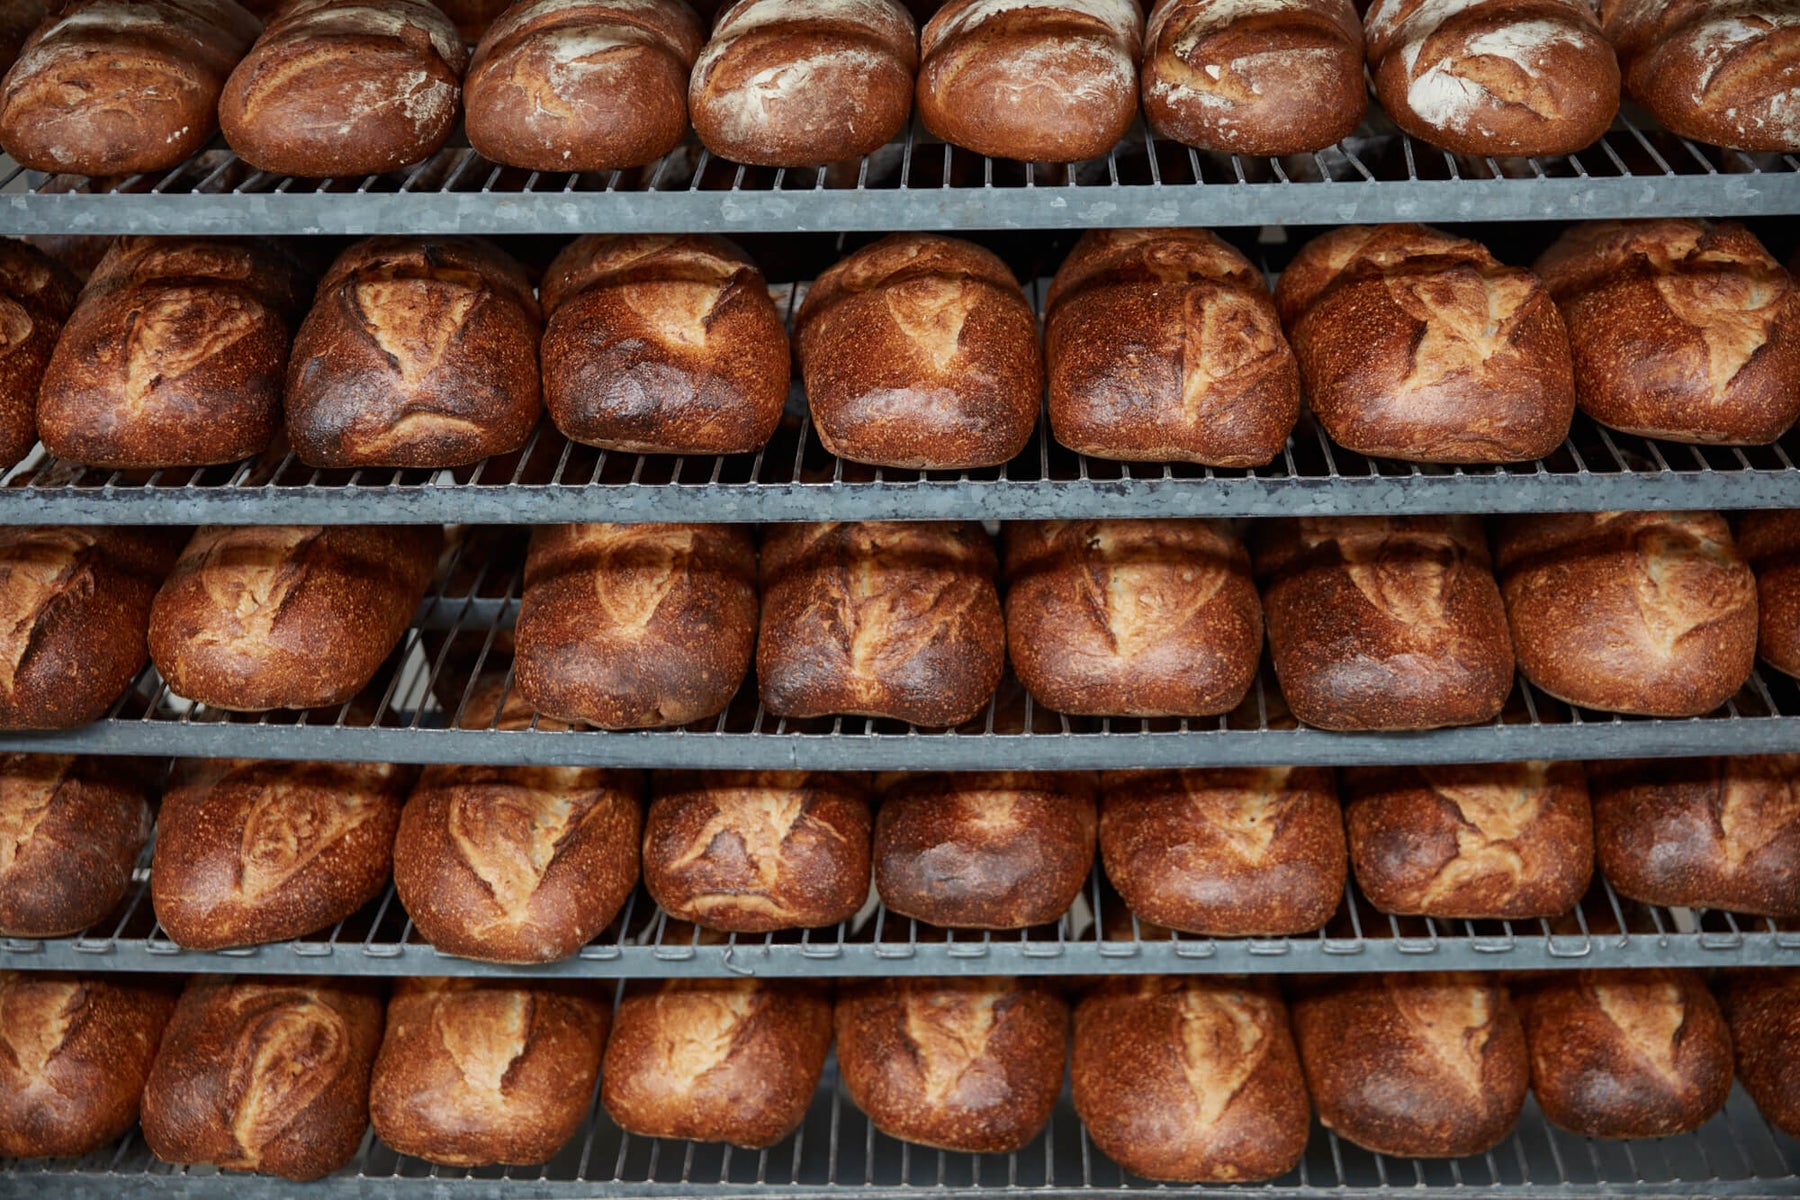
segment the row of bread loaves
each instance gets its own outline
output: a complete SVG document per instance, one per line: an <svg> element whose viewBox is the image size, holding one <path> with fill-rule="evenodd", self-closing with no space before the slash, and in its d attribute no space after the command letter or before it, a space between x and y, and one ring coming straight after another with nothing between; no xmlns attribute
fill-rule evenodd
<svg viewBox="0 0 1800 1200"><path fill-rule="evenodd" d="M1550 1121L1583 1137L1649 1138L1697 1129L1723 1106L1736 1071L1768 1120L1791 1133L1800 1128L1792 1076L1800 1063L1795 972L1751 971L1723 979L1717 1001L1695 971L1579 971L1518 977L1509 988L1479 975L1352 975L1297 986L1289 1004L1270 983L1158 975L1097 981L1073 1005L1053 983L997 977L844 983L837 994L810 982L676 981L630 985L614 1011L580 984L406 979L385 1004L369 984L278 978L193 977L182 992L85 976L0 975L1 1038L38 1051L0 1058L0 1155L76 1155L102 1146L140 1117L147 1145L161 1159L310 1180L337 1170L355 1155L368 1124L394 1150L450 1166L548 1161L583 1124L597 1080L604 1115L632 1134L768 1148L795 1132L811 1104L834 1039L845 1092L885 1135L943 1150L1010 1153L1028 1145L1051 1119L1068 1065L1075 1109L1097 1147L1137 1177L1163 1181L1222 1182L1279 1178L1305 1154L1314 1108L1325 1128L1368 1150L1397 1157L1452 1158L1485 1153L1510 1133L1530 1089Z"/></svg>

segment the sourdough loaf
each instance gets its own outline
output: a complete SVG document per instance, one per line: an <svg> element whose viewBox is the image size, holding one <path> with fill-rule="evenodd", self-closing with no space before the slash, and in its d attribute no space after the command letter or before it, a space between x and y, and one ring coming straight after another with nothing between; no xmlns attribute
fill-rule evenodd
<svg viewBox="0 0 1800 1200"><path fill-rule="evenodd" d="M20 240L0 239L0 469L24 459L37 442L37 408L41 384L63 325L73 309L79 288L76 277L56 260Z"/></svg>
<svg viewBox="0 0 1800 1200"><path fill-rule="evenodd" d="M1131 461L1184 461L1225 468L1267 465L1285 444L1300 409L1299 373L1262 277L1241 254L1206 230L1089 230L1058 269L1048 291L1045 338L1051 426L1058 441L1081 454Z"/></svg>
<svg viewBox="0 0 1800 1200"><path fill-rule="evenodd" d="M113 912L129 889L133 870L152 829L151 812L134 764L107 759L25 754L0 754L0 937L64 937L76 934Z"/></svg>
<svg viewBox="0 0 1800 1200"><path fill-rule="evenodd" d="M1791 1137L1800 1135L1800 972L1790 969L1731 972L1721 983L1718 994L1734 1051L1736 1074L1763 1116L1771 1124Z"/></svg>
<svg viewBox="0 0 1800 1200"><path fill-rule="evenodd" d="M1800 677L1800 510L1764 510L1744 514L1738 523L1736 543L1756 577L1758 624L1758 653L1763 662L1787 675Z"/></svg>
<svg viewBox="0 0 1800 1200"><path fill-rule="evenodd" d="M549 319L543 346L544 399L559 430L575 441L628 453L735 454L761 449L778 426L788 393L791 364L787 335L761 272L739 246L715 236L588 236L567 245L547 271L542 294Z"/></svg>
<svg viewBox="0 0 1800 1200"><path fill-rule="evenodd" d="M541 410L537 350L541 321L529 279L521 265L489 243L467 238L377 237L358 243L341 254L320 283L315 303L296 335L287 374L284 408L289 438L302 461L321 467L455 467L520 449L536 427Z"/></svg>

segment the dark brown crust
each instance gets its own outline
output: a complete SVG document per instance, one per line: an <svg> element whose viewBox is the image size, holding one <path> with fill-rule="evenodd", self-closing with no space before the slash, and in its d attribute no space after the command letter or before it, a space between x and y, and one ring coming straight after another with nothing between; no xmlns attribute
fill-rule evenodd
<svg viewBox="0 0 1800 1200"><path fill-rule="evenodd" d="M1650 904L1715 909L1785 918L1800 918L1800 756L1779 755L1594 764L1594 811L1600 866L1619 894Z"/></svg>
<svg viewBox="0 0 1800 1200"><path fill-rule="evenodd" d="M775 1145L799 1126L814 1096L832 1038L832 1004L828 995L809 982L736 979L636 983L628 985L617 1009L607 1051L600 1098L608 1116L624 1130L638 1136L726 1142L753 1150Z"/></svg>
<svg viewBox="0 0 1800 1200"><path fill-rule="evenodd" d="M738 525L593 525L543 526L533 533L524 574L525 590L515 629L517 684L521 697L546 716L614 730L682 724L718 715L737 693L750 666L757 622L756 553L749 527Z"/></svg>
<svg viewBox="0 0 1800 1200"><path fill-rule="evenodd" d="M1186 1183L1268 1180L1284 1175L1299 1163L1309 1138L1310 1109L1285 1007L1271 983L1173 977L1144 976L1112 979L1084 998L1076 1009L1072 1073L1074 1106L1095 1145L1132 1174L1147 1179Z"/></svg>
<svg viewBox="0 0 1800 1200"><path fill-rule="evenodd" d="M1627 972L1585 970L1544 974L1520 990L1520 1004L1530 1050L1532 1085L1539 1105L1550 1122L1588 1138L1656 1138L1696 1129L1724 1106L1732 1083L1732 1049L1726 1024L1698 971L1647 969Z"/></svg>
<svg viewBox="0 0 1800 1200"><path fill-rule="evenodd" d="M81 285L73 274L59 262L22 241L0 239L0 468L17 463L31 451L38 439L36 415L41 384L63 325L73 309Z"/></svg>
<svg viewBox="0 0 1800 1200"><path fill-rule="evenodd" d="M994 578L997 566L992 545L978 525L892 522L775 525L766 532L761 563L763 610L755 663L762 704L775 716L802 717L842 713L889 717L925 727L953 726L978 714L1000 682L1004 666L1005 628Z"/></svg>
<svg viewBox="0 0 1800 1200"><path fill-rule="evenodd" d="M1534 762L1433 767L1353 768L1341 772L1349 848L1359 890L1382 912L1452 919L1518 919L1555 917L1572 909L1587 891L1594 867L1594 831L1587 784L1579 764Z"/></svg>
<svg viewBox="0 0 1800 1200"><path fill-rule="evenodd" d="M1741 553L1755 573L1757 587L1758 653L1764 663L1787 675L1800 677L1800 510L1771 510L1744 513L1737 526L1737 543Z"/></svg>
<svg viewBox="0 0 1800 1200"><path fill-rule="evenodd" d="M872 821L865 777L812 772L662 772L654 775L655 796L644 823L643 876L650 895L670 916L714 930L751 933L832 925L850 918L864 905L869 892Z"/></svg>
<svg viewBox="0 0 1800 1200"><path fill-rule="evenodd" d="M885 779L876 820L873 855L875 884L885 906L893 914L951 928L1021 929L1058 920L1080 892L1093 864L1097 826L1094 776L1081 773L919 773Z"/></svg>
<svg viewBox="0 0 1800 1200"><path fill-rule="evenodd" d="M130 886L132 872L151 831L152 817L135 764L110 759L24 754L0 754L0 936L40 938L72 936L113 912Z"/></svg>
<svg viewBox="0 0 1800 1200"><path fill-rule="evenodd" d="M1790 1136L1800 1136L1800 970L1767 970L1732 972L1718 985L1718 998L1727 1021L1735 1059L1736 1074L1765 1119Z"/></svg>
<svg viewBox="0 0 1800 1200"><path fill-rule="evenodd" d="M1140 921L1204 936L1290 936L1322 928L1342 903L1347 872L1345 835L1331 770L1305 767L1105 773L1098 843L1108 878Z"/></svg>
<svg viewBox="0 0 1800 1200"><path fill-rule="evenodd" d="M1500 523L1495 545L1498 571L1519 668L1536 687L1566 702L1606 711L1672 717L1698 716L1716 710L1746 682L1754 666L1757 638L1756 590L1753 575L1737 552L1725 521L1715 512L1567 514L1509 518Z"/></svg>
<svg viewBox="0 0 1800 1200"><path fill-rule="evenodd" d="M359 242L340 255L319 286L316 301L296 336L287 372L284 408L290 442L301 459L312 466L455 467L518 450L535 430L541 411L537 346L542 323L528 276L517 262L490 244L473 239L379 237Z"/></svg>
<svg viewBox="0 0 1800 1200"><path fill-rule="evenodd" d="M1501 596L1492 574L1485 535L1477 519L1466 517L1351 517L1284 520L1267 523L1255 552L1272 657L1285 700L1300 721L1333 730L1421 729L1489 721L1500 712L1513 685L1513 658Z"/></svg>
<svg viewBox="0 0 1800 1200"><path fill-rule="evenodd" d="M175 1163L210 1163L226 1170L258 1171L300 1181L318 1178L346 1164L355 1154L367 1127L370 1071L382 1034L382 1004L370 984L262 977L193 976L170 1021L142 1098L142 1121L144 1141L158 1158Z"/></svg>
<svg viewBox="0 0 1800 1200"><path fill-rule="evenodd" d="M1024 1148L1048 1123L1062 1086L1069 1034L1069 1007L1053 986L1045 981L989 977L944 979L914 978L847 984L839 994L835 1012L838 1064L849 1099L887 1136L928 1147L972 1153L1010 1153Z"/></svg>
<svg viewBox="0 0 1800 1200"><path fill-rule="evenodd" d="M1261 657L1264 624L1246 550L1226 527L1206 520L1015 522L1005 526L1006 622L1009 654L1016 675L1039 704L1060 713L1111 716L1206 716L1237 708L1253 682Z"/></svg>
<svg viewBox="0 0 1800 1200"><path fill-rule="evenodd" d="M550 1160L580 1127L594 1093L610 1020L610 1005L596 989L547 982L409 978L398 982L387 1006L386 1032L372 1070L369 1114L378 1137L397 1152L448 1165L537 1164Z"/></svg>

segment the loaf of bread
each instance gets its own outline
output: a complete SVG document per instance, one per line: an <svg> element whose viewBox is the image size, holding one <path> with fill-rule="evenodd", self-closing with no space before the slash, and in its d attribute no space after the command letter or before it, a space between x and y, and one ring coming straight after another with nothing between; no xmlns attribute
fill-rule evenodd
<svg viewBox="0 0 1800 1200"><path fill-rule="evenodd" d="M387 172L427 159L442 146L456 125L467 50L452 21L428 0L289 0L270 20L260 37L227 78L219 102L219 124L227 142L242 161L273 174L309 177L353 177Z"/></svg>
<svg viewBox="0 0 1800 1200"><path fill-rule="evenodd" d="M1734 1051L1736 1074L1766 1121L1791 1137L1800 1136L1800 972L1792 969L1733 972L1725 977L1718 994Z"/></svg>
<svg viewBox="0 0 1800 1200"><path fill-rule="evenodd" d="M367 1127L370 1072L382 1035L382 1004L374 987L364 982L204 975L191 977L171 1017L142 1098L142 1135L151 1152L166 1162L214 1165L224 1170L253 1171L304 1181L327 1175L354 1157Z"/></svg>
<svg viewBox="0 0 1800 1200"><path fill-rule="evenodd" d="M1455 766L1352 768L1342 772L1349 850L1358 887L1376 908L1386 913L1460 920L1509 920L1557 916L1574 908L1586 893L1594 867L1594 827L1586 780L1578 763L1530 762Z"/></svg>
<svg viewBox="0 0 1800 1200"><path fill-rule="evenodd" d="M159 671L175 694L212 707L242 711L330 706L346 702L366 685L406 630L434 572L443 534L436 526L212 526L198 530L156 598L150 617L149 649Z"/></svg>
<svg viewBox="0 0 1800 1200"><path fill-rule="evenodd" d="M1754 572L1757 587L1758 653L1763 662L1786 675L1800 677L1800 510L1768 510L1745 513L1739 520L1736 539L1741 554Z"/></svg>
<svg viewBox="0 0 1800 1200"><path fill-rule="evenodd" d="M1722 910L1782 918L1800 918L1800 755L1772 755L1594 764L1594 818L1600 866L1619 894L1648 904Z"/></svg>
<svg viewBox="0 0 1800 1200"><path fill-rule="evenodd" d="M480 960L513 963L549 962L572 956L612 922L638 883L642 779L636 773L572 767L441 765L426 768L402 812L392 855L396 891L419 934L442 952ZM515 691L503 699L497 687L482 688L464 707L463 725L476 728L521 729L530 726L534 716ZM567 727L540 719L535 728L555 732Z"/></svg>
<svg viewBox="0 0 1800 1200"><path fill-rule="evenodd" d="M1670 130L1686 137L1753 152L1783 153L1800 150L1800 106L1795 97L1795 72L1800 69L1800 10L1787 0L1599 0L1598 7L1604 31L1617 49L1628 94Z"/></svg>
<svg viewBox="0 0 1800 1200"><path fill-rule="evenodd" d="M179 555L186 530L155 528L41 526L0 528L0 729L76 727L97 719L122 695L148 660L145 633L157 591Z"/></svg>
<svg viewBox="0 0 1800 1200"><path fill-rule="evenodd" d="M873 847L874 879L881 900L890 912L938 926L958 928L1019 929L1058 921L1083 889L1093 864L1097 830L1096 778L1090 773L923 773L889 776L881 780Z"/></svg>
<svg viewBox="0 0 1800 1200"><path fill-rule="evenodd" d="M393 845L401 809L416 771L393 764L295 763L243 760L179 760L160 806L150 890L156 918L171 939L187 949L213 949L289 940L329 928L381 894L391 875Z"/></svg>
<svg viewBox="0 0 1800 1200"><path fill-rule="evenodd" d="M575 441L628 453L735 454L759 450L776 430L787 398L791 369L788 337L761 272L737 245L715 236L588 236L567 245L547 271L542 295L549 320L543 347L545 400L558 429Z"/></svg>
<svg viewBox="0 0 1800 1200"><path fill-rule="evenodd" d="M1036 318L1011 270L994 254L970 243L932 233L893 234L848 256L821 274L803 301L795 321L795 342L812 418L821 444L833 454L861 463L902 468L959 469L993 466L1008 461L1024 449L1036 426L1042 401L1043 377ZM795 0L746 0L751 3L780 4Z"/></svg>
<svg viewBox="0 0 1800 1200"><path fill-rule="evenodd" d="M1384 110L1404 132L1455 153L1482 156L1540 156L1573 154L1596 142L1613 122L1620 102L1620 67L1589 0L1375 0L1366 13L1367 56L1374 87Z"/></svg>
<svg viewBox="0 0 1800 1200"><path fill-rule="evenodd" d="M1343 975L1313 984L1293 1000L1293 1028L1309 1091L1325 1128L1372 1152L1406 1158L1452 1158L1484 1153L1506 1136L1521 1113L1530 1073L1524 1030L1508 992L1489 977L1466 974Z"/></svg>
<svg viewBox="0 0 1800 1200"><path fill-rule="evenodd" d="M590 524L540 527L533 533L524 576L525 589L516 625L517 687L524 700L544 715L614 730L682 724L718 715L736 695L749 668L757 625L756 552L750 528L742 525Z"/></svg>
<svg viewBox="0 0 1800 1200"><path fill-rule="evenodd" d="M467 136L478 153L492 161L528 170L550 172L599 172L635 167L654 161L675 148L688 131L687 92L690 71L704 43L706 31L698 14L683 0L521 0L488 26L475 50L464 89Z"/></svg>
<svg viewBox="0 0 1800 1200"><path fill-rule="evenodd" d="M0 238L0 468L9 467L26 457L37 443L37 411L39 391L61 329L73 309L80 286L75 276L57 261L22 241Z"/></svg>
<svg viewBox="0 0 1800 1200"><path fill-rule="evenodd" d="M982 155L1036 162L1065 163L1104 157L1121 139L1137 114L1137 62L1143 46L1144 18L1134 0L946 0L921 30L916 102L922 123L931 134Z"/></svg>
<svg viewBox="0 0 1800 1200"><path fill-rule="evenodd" d="M609 1118L627 1132L636 1136L726 1143L752 1149L771 1147L798 1128L815 1093L832 1039L832 1003L829 995L810 982L735 980L668 980L628 984L617 1008L607 1050L600 1097Z"/></svg>
<svg viewBox="0 0 1800 1200"><path fill-rule="evenodd" d="M871 820L867 781L861 776L811 772L682 772L656 774L643 840L643 875L650 896L671 916L713 930L748 933L832 925L852 918L868 898L871 876Z"/></svg>
<svg viewBox="0 0 1800 1200"><path fill-rule="evenodd" d="M1351 0L1264 0L1247 4L1230 0L1159 0L1151 11L1142 65L1142 100L1145 119L1158 135L1206 150L1255 156L1301 154L1323 149L1352 134L1367 111L1362 25Z"/></svg>
<svg viewBox="0 0 1800 1200"><path fill-rule="evenodd" d="M1247 693L1260 663L1263 635L1261 610L1244 545L1223 525L1202 520L1012 522L1005 528L1006 620L1009 655L1018 678L1039 704L1065 714L1139 717L1213 715L1233 710Z"/></svg>
<svg viewBox="0 0 1800 1200"><path fill-rule="evenodd" d="M285 255L265 242L206 239L130 237L117 241L88 281L47 366L38 405L38 433L50 453L73 462L104 468L152 468L233 462L263 452L280 425L281 386L288 358L290 325L301 301L298 274Z"/></svg>
<svg viewBox="0 0 1800 1200"><path fill-rule="evenodd" d="M114 912L130 885L132 872L151 833L152 819L144 788L129 764L118 760L14 753L0 755L0 936L41 938L73 936Z"/></svg>
<svg viewBox="0 0 1800 1200"><path fill-rule="evenodd" d="M1500 593L1491 570L1486 537L1478 520L1468 517L1344 517L1295 519L1269 523L1256 549L1256 571L1263 581L1263 603L1273 661L1285 700L1300 721L1332 730L1419 729L1486 722L1500 713L1513 684L1513 657Z"/></svg>
<svg viewBox="0 0 1800 1200"><path fill-rule="evenodd" d="M1331 770L1325 768L1281 767L1105 773L1099 823L1099 848L1106 875L1138 919L1171 929L1208 936L1287 936L1321 929L1343 901L1347 873L1345 835Z"/></svg>
<svg viewBox="0 0 1800 1200"><path fill-rule="evenodd" d="M138 1119L140 1097L175 1001L175 992L159 983L69 974L0 972L0 1159L74 1157L89 1153L123 1135Z"/></svg>
<svg viewBox="0 0 1800 1200"><path fill-rule="evenodd" d="M548 1161L574 1135L586 1114L598 1079L611 1008L599 989L536 981L411 978L397 982L386 1011L386 1031L373 1067L369 1096L371 1121L381 1141L400 1153L447 1165L536 1164Z"/></svg>
<svg viewBox="0 0 1800 1200"><path fill-rule="evenodd" d="M1549 292L1531 272L1503 265L1474 241L1417 225L1347 226L1310 241L1277 283L1276 302L1291 337L1312 412L1339 445L1363 454L1435 463L1495 463L1540 459L1562 444L1575 412L1574 378L1567 333Z"/></svg>
<svg viewBox="0 0 1800 1200"><path fill-rule="evenodd" d="M534 431L541 413L537 350L541 321L528 276L517 262L490 244L469 238L377 237L355 244L339 256L320 284L315 303L299 329L290 359L284 403L289 440L304 463L323 467L454 467L519 450Z"/></svg>
<svg viewBox="0 0 1800 1200"><path fill-rule="evenodd" d="M1800 289L1779 262L1741 225L1672 218L1632 222L1606 221L1573 224L1534 267L1560 309L1569 332L1579 406L1598 422L1629 433L1684 442L1760 444L1776 440L1800 415Z"/></svg>
<svg viewBox="0 0 1800 1200"><path fill-rule="evenodd" d="M1025 1147L1048 1122L1061 1089L1067 1054L1070 1009L1058 991L1045 981L990 977L947 978L901 978L848 984L840 991L835 1010L837 1058L846 1093L884 1135L925 1146L967 1153L1012 1153Z"/></svg>
<svg viewBox="0 0 1800 1200"><path fill-rule="evenodd" d="M1182 1183L1218 1183L1267 1180L1282 1176L1299 1164L1309 1138L1310 1108L1285 1006L1270 982L1170 976L1128 976L1109 979L1084 998L1075 1010L1072 1080L1074 1106L1095 1146L1129 1172L1144 1179Z"/></svg>
<svg viewBox="0 0 1800 1200"><path fill-rule="evenodd" d="M1720 707L1745 683L1754 666L1758 629L1755 580L1735 548L1727 523L1717 513L1608 513L1514 517L1501 522L1496 543L1496 560L1519 669L1533 685L1564 702L1605 711L1669 717L1699 716Z"/></svg>
<svg viewBox="0 0 1800 1200"><path fill-rule="evenodd" d="M918 57L917 28L906 8L892 0L736 0L719 12L709 39L695 62L688 87L688 109L698 138L711 153L733 162L774 167L814 166L867 155L900 134L910 113Z"/></svg>
<svg viewBox="0 0 1800 1200"><path fill-rule="evenodd" d="M259 33L260 21L231 0L75 0L62 6L30 36L0 86L0 145L21 165L31 170L78 175L111 176L162 171L175 166L203 147L217 127L217 103L225 77Z"/></svg>
<svg viewBox="0 0 1800 1200"><path fill-rule="evenodd" d="M1051 426L1058 442L1082 454L1130 461L1193 462L1222 468L1267 465L1284 446L1300 410L1299 373L1262 276L1238 251L1201 229L1105 230L1085 232L1057 272L1048 290L1045 338Z"/></svg>
<svg viewBox="0 0 1800 1200"><path fill-rule="evenodd" d="M1646 969L1558 971L1535 976L1520 989L1519 999L1530 1056L1532 1086L1540 1108L1550 1122L1587 1138L1650 1138L1682 1133L1697 1128L1723 1107L1732 1085L1732 1050L1728 1028L1699 971Z"/></svg>
<svg viewBox="0 0 1800 1200"><path fill-rule="evenodd" d="M969 523L788 523L767 530L761 556L762 622L756 649L756 672L763 706L777 717L807 717L840 713L887 717L926 727L955 725L980 713L999 684L1004 665L1005 628L994 578L997 565L992 545L980 527Z"/></svg>

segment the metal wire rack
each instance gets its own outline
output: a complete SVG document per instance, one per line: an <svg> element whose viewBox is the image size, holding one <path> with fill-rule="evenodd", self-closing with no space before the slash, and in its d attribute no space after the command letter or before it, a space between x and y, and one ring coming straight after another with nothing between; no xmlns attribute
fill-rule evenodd
<svg viewBox="0 0 1800 1200"><path fill-rule="evenodd" d="M512 1200L559 1200L564 1197L677 1195L852 1196L878 1200L921 1194L1114 1196L1149 1193L1180 1194L1196 1190L1154 1184L1127 1174L1094 1148L1064 1093L1047 1128L1025 1149L1010 1155L972 1155L910 1146L880 1133L848 1099L833 1061L829 1063L800 1130L770 1149L760 1151L631 1136L613 1125L596 1102L572 1141L548 1164L533 1167L447 1168L397 1154L369 1133L352 1163L331 1177L305 1184L167 1165L151 1157L138 1131L80 1160L0 1162L0 1189L16 1197L54 1196L62 1200L112 1200L122 1194L176 1194L195 1197L254 1196L378 1200L415 1194L440 1199L497 1195ZM1533 1195L1564 1197L1792 1196L1800 1189L1800 1144L1770 1127L1741 1089L1735 1089L1723 1111L1694 1133L1650 1142L1598 1142L1555 1129L1530 1099L1515 1129L1494 1150L1469 1158L1432 1161L1391 1158L1362 1150L1316 1124L1303 1161L1294 1172L1270 1184L1233 1185L1235 1194L1269 1197L1322 1197L1401 1188L1408 1197L1454 1197L1528 1187Z"/></svg>
<svg viewBox="0 0 1800 1200"><path fill-rule="evenodd" d="M1112 226L1314 224L1366 221L1568 219L1644 215L1740 216L1792 212L1800 205L1800 155L1747 155L1675 137L1629 106L1599 143L1575 155L1520 159L1458 157L1401 134L1376 108L1354 136L1317 153L1270 159L1206 153L1155 137L1140 124L1106 158L1064 166L988 159L931 139L915 121L903 138L860 160L819 169L761 170L719 160L691 142L645 168L594 174L537 173L497 166L459 144L410 169L385 175L319 180L276 176L250 167L218 142L167 173L101 180L27 172L9 159L0 163L0 233L294 234L612 232L1065 228Z"/></svg>

